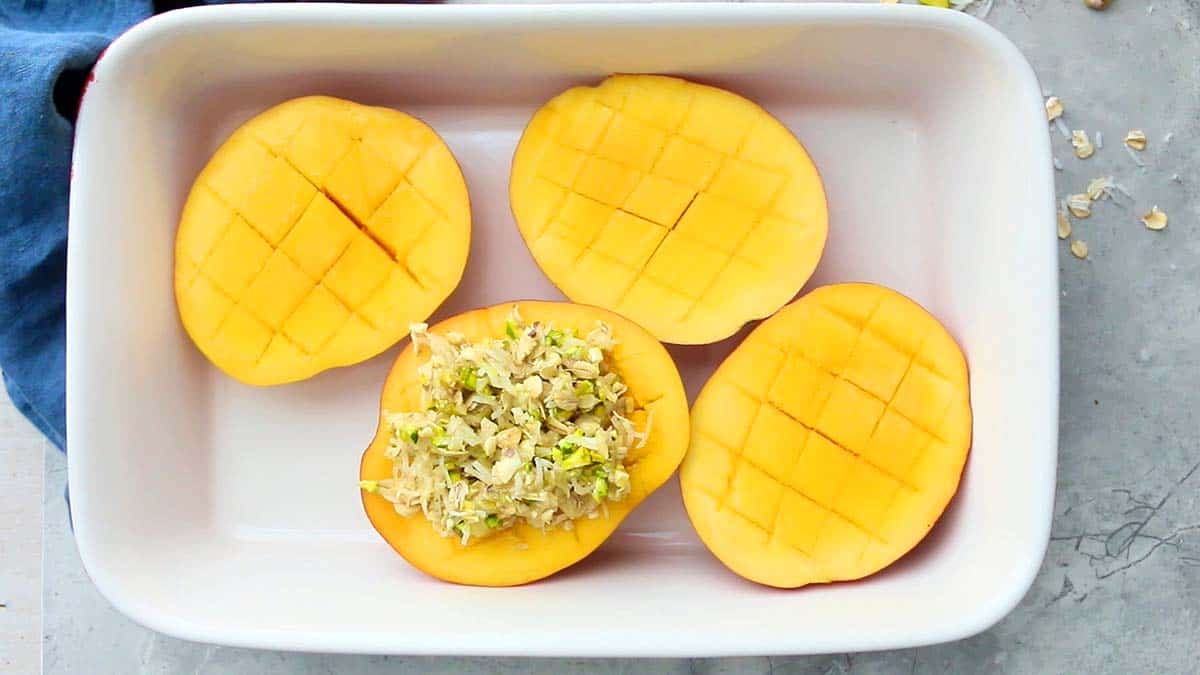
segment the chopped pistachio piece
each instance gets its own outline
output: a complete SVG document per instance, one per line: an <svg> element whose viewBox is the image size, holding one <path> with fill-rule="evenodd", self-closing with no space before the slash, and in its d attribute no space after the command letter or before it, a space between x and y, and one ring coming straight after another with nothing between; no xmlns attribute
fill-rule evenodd
<svg viewBox="0 0 1200 675"><path fill-rule="evenodd" d="M602 477L597 479L592 491L592 497L598 502L604 500L608 493L608 484L605 478Z"/></svg>
<svg viewBox="0 0 1200 675"><path fill-rule="evenodd" d="M413 443L417 443L419 439L419 432L414 426L406 426L401 429L401 435Z"/></svg>
<svg viewBox="0 0 1200 675"><path fill-rule="evenodd" d="M462 367L459 372L459 379L466 390L475 391L477 387L478 381L476 373L474 369L470 367Z"/></svg>
<svg viewBox="0 0 1200 675"><path fill-rule="evenodd" d="M359 484L362 490L370 494L377 494L379 490L378 480L361 480Z"/></svg>
<svg viewBox="0 0 1200 675"><path fill-rule="evenodd" d="M574 469L586 466L592 462L590 453L583 451L572 451L559 463L560 467L566 470Z"/></svg>

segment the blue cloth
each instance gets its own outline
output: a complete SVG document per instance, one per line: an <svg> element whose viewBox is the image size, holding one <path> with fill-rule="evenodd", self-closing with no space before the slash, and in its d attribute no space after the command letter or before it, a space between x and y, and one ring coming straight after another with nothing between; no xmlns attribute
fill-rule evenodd
<svg viewBox="0 0 1200 675"><path fill-rule="evenodd" d="M0 0L0 365L6 387L17 408L60 449L66 450L65 411L65 284L68 195L74 118L88 73L101 51L121 32L157 11L198 3L143 0Z"/></svg>

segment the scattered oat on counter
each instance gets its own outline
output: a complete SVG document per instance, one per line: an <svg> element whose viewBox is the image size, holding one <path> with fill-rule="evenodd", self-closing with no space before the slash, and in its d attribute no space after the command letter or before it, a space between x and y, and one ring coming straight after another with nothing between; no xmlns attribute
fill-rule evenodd
<svg viewBox="0 0 1200 675"><path fill-rule="evenodd" d="M1064 111L1064 107L1058 96L1049 96L1045 101L1045 106L1047 117L1047 121L1053 121L1061 117Z"/></svg>
<svg viewBox="0 0 1200 675"><path fill-rule="evenodd" d="M1143 130L1137 129L1129 130L1124 139L1125 145L1136 150L1141 151L1145 149L1147 145L1147 138Z"/></svg>
<svg viewBox="0 0 1200 675"><path fill-rule="evenodd" d="M1060 209L1057 213L1057 235L1060 240L1065 240L1070 237L1072 230L1066 211Z"/></svg>
<svg viewBox="0 0 1200 675"><path fill-rule="evenodd" d="M1102 10L1106 8L1109 4L1109 0L1083 0L1083 4L1089 8L1095 10Z"/></svg>
<svg viewBox="0 0 1200 675"><path fill-rule="evenodd" d="M1067 199L1067 207L1070 213L1077 218L1084 219L1090 217L1092 200L1087 194L1072 194Z"/></svg>
<svg viewBox="0 0 1200 675"><path fill-rule="evenodd" d="M1141 220L1147 229L1154 231L1160 231L1166 228L1168 223L1168 217L1166 213L1161 211L1156 204L1151 210L1142 216Z"/></svg>
<svg viewBox="0 0 1200 675"><path fill-rule="evenodd" d="M1089 139L1086 130L1073 130L1071 133L1071 140L1072 144L1075 149L1075 155L1080 159L1086 159L1092 156L1095 151L1095 147Z"/></svg>
<svg viewBox="0 0 1200 675"><path fill-rule="evenodd" d="M1092 201L1111 198L1112 195L1111 190L1114 186L1113 178L1110 176L1096 178L1089 182L1086 189L1086 195Z"/></svg>
<svg viewBox="0 0 1200 675"><path fill-rule="evenodd" d="M1070 244L1070 249L1073 255L1079 259L1086 259L1088 255L1088 246L1086 242L1082 240L1075 240Z"/></svg>

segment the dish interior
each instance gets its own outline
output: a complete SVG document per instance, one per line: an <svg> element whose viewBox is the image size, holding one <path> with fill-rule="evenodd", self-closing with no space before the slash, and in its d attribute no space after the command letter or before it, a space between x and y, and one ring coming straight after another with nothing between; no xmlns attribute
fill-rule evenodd
<svg viewBox="0 0 1200 675"><path fill-rule="evenodd" d="M809 12L684 15L674 26L604 10L588 21L553 12L530 14L525 21L452 19L454 14L350 13L347 21L239 21L220 17L267 17L267 12L188 16L140 28L101 62L85 103L75 170L70 281L71 477L74 516L86 565L101 588L119 607L155 628L192 638L265 646L344 651L575 654L764 653L898 646L958 637L995 622L1021 593L1044 548L1053 482L1057 345L1051 204L1040 120L1026 74L987 29L907 11L895 21L867 11L843 14L827 9ZM866 581L784 592L754 585L725 570L699 543L686 519L675 478L639 508L597 553L572 569L529 587L495 590L445 585L411 568L388 548L363 516L356 484L359 455L373 437L380 388L396 349L365 363L278 388L252 388L224 376L205 360L180 328L171 285L174 231L190 182L222 139L249 116L289 97L319 92L400 109L422 118L442 135L463 167L473 204L473 242L464 282L431 320L509 299L562 297L532 262L508 211L508 168L521 128L538 106L569 85L596 82L610 72L668 72L731 89L762 104L796 133L822 170L830 206L830 239L811 286L854 279L886 284L916 299L944 322L969 357L975 418L974 443L960 492L926 541L899 563ZM691 397L746 331L705 347L672 347Z"/></svg>

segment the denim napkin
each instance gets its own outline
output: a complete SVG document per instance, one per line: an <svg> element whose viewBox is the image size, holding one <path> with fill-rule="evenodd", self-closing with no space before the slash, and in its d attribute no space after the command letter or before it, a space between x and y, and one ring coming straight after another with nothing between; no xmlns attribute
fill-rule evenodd
<svg viewBox="0 0 1200 675"><path fill-rule="evenodd" d="M17 408L60 449L66 450L64 390L65 337L65 268L68 197L74 119L88 74L101 51L122 31L156 12L204 2L133 0L7 0L0 2L0 364L6 388Z"/></svg>

